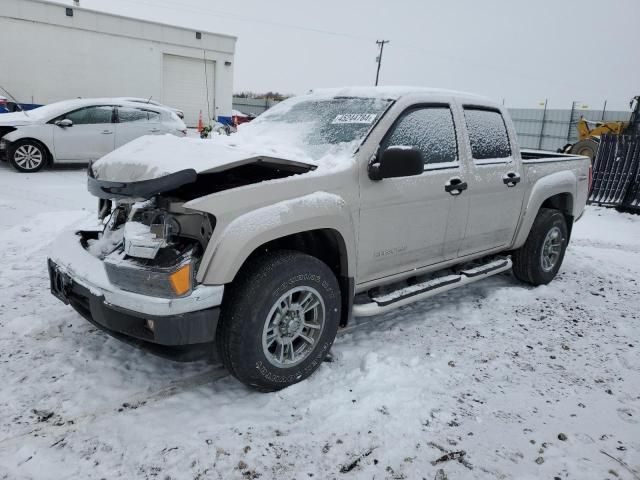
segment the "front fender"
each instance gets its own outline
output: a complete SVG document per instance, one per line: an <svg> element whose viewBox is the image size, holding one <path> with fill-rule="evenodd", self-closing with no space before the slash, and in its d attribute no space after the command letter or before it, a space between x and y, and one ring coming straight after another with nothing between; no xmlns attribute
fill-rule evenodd
<svg viewBox="0 0 640 480"><path fill-rule="evenodd" d="M348 205L340 196L324 192L317 192L307 195L282 201L244 213L233 220L209 244L203 257L202 265L206 268L200 268L196 279L202 283L218 285L231 282L248 257L259 247L270 241L297 233L321 229L333 229L341 235L346 249L348 276L355 276L355 249L354 222Z"/></svg>
<svg viewBox="0 0 640 480"><path fill-rule="evenodd" d="M559 194L570 194L574 204L576 196L577 179L573 171L568 170L553 173L543 177L536 181L532 188L526 207L522 215L523 217L512 248L518 248L524 244L528 236L534 221L543 203L548 199Z"/></svg>
<svg viewBox="0 0 640 480"><path fill-rule="evenodd" d="M35 140L43 144L48 150L52 157L55 157L54 151L53 133L47 128L42 128L42 126L26 126L24 127L18 127L18 129L8 133L2 137L3 139L12 143L22 140L30 139Z"/></svg>

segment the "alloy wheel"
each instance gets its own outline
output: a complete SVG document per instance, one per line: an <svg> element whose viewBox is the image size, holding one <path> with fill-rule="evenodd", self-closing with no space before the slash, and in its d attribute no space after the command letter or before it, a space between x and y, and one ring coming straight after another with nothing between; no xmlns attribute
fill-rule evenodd
<svg viewBox="0 0 640 480"><path fill-rule="evenodd" d="M276 301L270 310L264 325L262 340L263 352L268 361L273 365L280 368L286 368L294 366L305 360L313 351L323 331L325 322L325 305L321 295L313 287L301 286L289 290Z"/></svg>
<svg viewBox="0 0 640 480"><path fill-rule="evenodd" d="M562 233L559 227L555 226L548 231L548 232L543 243L541 251L541 263L542 269L546 272L551 271L557 264L562 251L562 245L564 240L562 237Z"/></svg>
<svg viewBox="0 0 640 480"><path fill-rule="evenodd" d="M15 164L26 170L34 170L40 167L45 158L41 149L31 144L20 145L15 151L14 158Z"/></svg>

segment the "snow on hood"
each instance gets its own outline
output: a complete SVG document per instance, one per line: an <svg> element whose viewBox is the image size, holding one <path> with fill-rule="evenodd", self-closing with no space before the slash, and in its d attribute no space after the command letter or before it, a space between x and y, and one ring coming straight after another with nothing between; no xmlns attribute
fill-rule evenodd
<svg viewBox="0 0 640 480"><path fill-rule="evenodd" d="M37 122L39 119L33 116L28 116L21 112L12 113L0 114L0 126L18 126L29 125Z"/></svg>
<svg viewBox="0 0 640 480"><path fill-rule="evenodd" d="M171 135L147 136L141 137L106 155L92 165L93 174L97 180L120 182L129 182L150 180L191 168L199 173L228 169L259 157L273 159L278 159L290 164L305 164L313 166L318 164L300 152L268 145L252 144L237 144L229 137L216 137L210 140L190 138L181 138Z"/></svg>

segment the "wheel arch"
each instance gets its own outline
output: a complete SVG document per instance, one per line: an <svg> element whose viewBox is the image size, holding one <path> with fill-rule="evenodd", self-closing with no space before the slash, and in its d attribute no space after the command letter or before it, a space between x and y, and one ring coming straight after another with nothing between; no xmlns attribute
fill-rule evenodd
<svg viewBox="0 0 640 480"><path fill-rule="evenodd" d="M16 148L15 145L30 142L34 142L39 144L44 148L46 157L45 161L45 165L50 165L54 163L54 157L52 148L44 141L41 139L33 137L24 137L18 138L14 140L9 139L10 134L4 137L7 141L12 142L10 148Z"/></svg>
<svg viewBox="0 0 640 480"><path fill-rule="evenodd" d="M313 230L302 231L274 239L265 243L254 249L244 262L243 267L251 263L253 259L270 251L279 250L291 250L310 255L324 262L332 271L337 278L341 293L342 309L340 325L344 326L348 323L354 295L355 287L353 276L349 276L349 260L346 243L340 232L332 228L321 228Z"/></svg>
<svg viewBox="0 0 640 480"><path fill-rule="evenodd" d="M198 271L197 280L207 284L232 284L241 269L262 253L279 249L296 251L314 256L327 264L336 276L340 285L343 305L341 323L345 324L350 313L355 289L355 240L352 217L346 203L336 195L326 193L313 195L313 201L307 196L281 202L246 213L227 224L207 248L203 260L203 266Z"/></svg>
<svg viewBox="0 0 640 480"><path fill-rule="evenodd" d="M564 171L550 175L539 180L534 186L523 214L523 219L516 235L513 247L515 249L520 247L525 243L536 217L542 208L550 208L558 210L565 216L569 237L570 237L575 216L575 192L577 180L574 174L570 171Z"/></svg>

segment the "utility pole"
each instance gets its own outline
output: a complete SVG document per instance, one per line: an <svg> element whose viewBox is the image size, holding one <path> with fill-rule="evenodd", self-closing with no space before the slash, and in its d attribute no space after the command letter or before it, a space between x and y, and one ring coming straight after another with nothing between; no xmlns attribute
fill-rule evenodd
<svg viewBox="0 0 640 480"><path fill-rule="evenodd" d="M377 40L376 43L379 47L379 54L376 59L377 63L377 70L376 75L375 86L378 86L379 75L381 66L383 50L385 44L390 42L388 41L390 40Z"/></svg>

